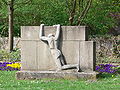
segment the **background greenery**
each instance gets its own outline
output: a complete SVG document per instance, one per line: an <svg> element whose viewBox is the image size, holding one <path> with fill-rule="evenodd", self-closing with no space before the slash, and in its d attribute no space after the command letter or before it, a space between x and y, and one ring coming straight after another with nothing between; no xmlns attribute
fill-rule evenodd
<svg viewBox="0 0 120 90"><path fill-rule="evenodd" d="M0 61L3 62L9 62L7 61L12 62L17 62L21 60L21 56L20 49L16 48L11 52L10 53L6 50L0 50Z"/></svg>
<svg viewBox="0 0 120 90"><path fill-rule="evenodd" d="M15 0L14 7L14 36L20 36L20 26L33 25L41 25L39 24L44 23L47 25L59 24L64 25L70 25L69 22L69 16L68 9L66 6L66 0L28 0L28 2L25 1L27 0ZM93 0L91 8L90 7L89 11L86 16L82 21L81 25L85 25L89 27L91 35L95 35L98 34L103 35L108 33L111 28L117 26L119 14L117 16L116 13L119 13L120 9L120 1L118 0ZM0 0L0 35L3 36L8 36L8 8L6 4L2 2L5 0ZM77 17L79 14L80 13L76 13L75 17ZM75 23L74 21L74 25L77 25L76 21Z"/></svg>

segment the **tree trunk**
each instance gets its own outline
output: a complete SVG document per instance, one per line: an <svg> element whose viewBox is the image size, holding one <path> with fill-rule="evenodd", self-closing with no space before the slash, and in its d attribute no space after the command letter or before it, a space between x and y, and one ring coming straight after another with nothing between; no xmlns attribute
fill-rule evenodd
<svg viewBox="0 0 120 90"><path fill-rule="evenodd" d="M14 0L11 0L8 4L9 12L8 10L9 20L9 35L8 46L8 50L10 53L13 49L13 11L14 13L13 4Z"/></svg>

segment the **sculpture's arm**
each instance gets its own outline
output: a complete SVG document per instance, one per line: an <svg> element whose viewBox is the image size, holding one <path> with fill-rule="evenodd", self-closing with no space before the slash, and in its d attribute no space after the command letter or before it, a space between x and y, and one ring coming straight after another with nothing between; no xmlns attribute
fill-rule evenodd
<svg viewBox="0 0 120 90"><path fill-rule="evenodd" d="M40 27L39 37L41 40L45 40L46 42L47 38L48 37L43 36L44 24L41 24Z"/></svg>
<svg viewBox="0 0 120 90"><path fill-rule="evenodd" d="M57 40L58 39L60 35L60 31L61 27L59 23L58 25L54 25L52 26L57 27L57 30L55 36L55 40Z"/></svg>

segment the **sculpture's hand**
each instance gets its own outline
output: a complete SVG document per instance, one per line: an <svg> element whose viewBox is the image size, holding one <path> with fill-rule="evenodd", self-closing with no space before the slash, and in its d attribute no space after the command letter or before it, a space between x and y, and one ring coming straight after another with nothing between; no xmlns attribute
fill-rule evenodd
<svg viewBox="0 0 120 90"><path fill-rule="evenodd" d="M42 32L44 28L44 26L46 25L42 24L40 26L40 32Z"/></svg>
<svg viewBox="0 0 120 90"><path fill-rule="evenodd" d="M44 24L41 24L40 27L39 37L41 38L43 35Z"/></svg>
<svg viewBox="0 0 120 90"><path fill-rule="evenodd" d="M47 39L48 38L44 36L43 32L44 28L44 24L41 24L40 27L39 37L41 40L45 40L46 42Z"/></svg>
<svg viewBox="0 0 120 90"><path fill-rule="evenodd" d="M56 24L58 25L53 25L53 27L60 27L60 24Z"/></svg>
<svg viewBox="0 0 120 90"><path fill-rule="evenodd" d="M43 27L44 25L45 24L41 24L40 27Z"/></svg>

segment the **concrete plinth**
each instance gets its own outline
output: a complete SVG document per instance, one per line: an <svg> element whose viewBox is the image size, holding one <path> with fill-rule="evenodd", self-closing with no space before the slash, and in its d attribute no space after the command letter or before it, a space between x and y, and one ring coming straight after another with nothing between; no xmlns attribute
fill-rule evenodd
<svg viewBox="0 0 120 90"><path fill-rule="evenodd" d="M87 79L96 80L96 77L98 73L94 72L68 72L70 71L66 72L62 71L61 72L53 71L20 71L16 73L16 78L19 80L25 80L40 79L46 78L51 79Z"/></svg>

